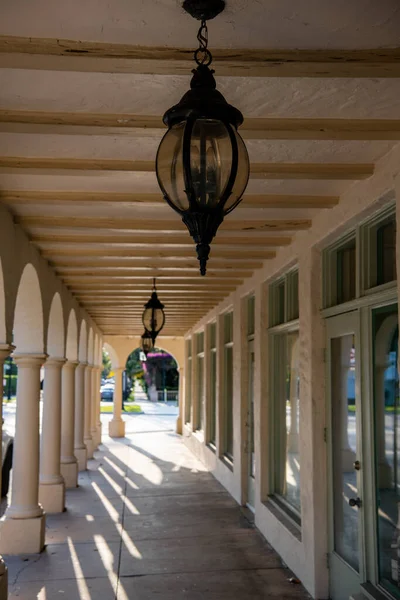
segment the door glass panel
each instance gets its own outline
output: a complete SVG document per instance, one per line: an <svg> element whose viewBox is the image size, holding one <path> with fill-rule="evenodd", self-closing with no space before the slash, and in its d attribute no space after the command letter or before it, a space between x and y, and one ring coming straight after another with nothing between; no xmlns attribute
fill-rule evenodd
<svg viewBox="0 0 400 600"><path fill-rule="evenodd" d="M249 446L249 473L251 477L255 478L255 459L254 436L254 352L250 352L249 377L249 438L248 442Z"/></svg>
<svg viewBox="0 0 400 600"><path fill-rule="evenodd" d="M375 310L373 314L374 349L374 411L375 433L375 458L377 509L377 537L379 564L379 578L381 585L400 598L399 582L400 558L400 421L398 373L398 327L397 306L393 306Z"/></svg>
<svg viewBox="0 0 400 600"><path fill-rule="evenodd" d="M203 427L203 421L204 399L204 356L198 356L197 365L197 429L202 431Z"/></svg>
<svg viewBox="0 0 400 600"><path fill-rule="evenodd" d="M331 339L331 393L332 415L332 456L333 478L334 546L335 552L357 571L359 570L358 507L349 505L349 498L358 498L357 473L354 469L354 462L356 458L356 426L355 361L354 334Z"/></svg>
<svg viewBox="0 0 400 600"><path fill-rule="evenodd" d="M278 344L277 349L282 358L282 374L279 388L280 392L277 401L277 421L276 425L277 439L277 459L275 478L275 491L300 515L301 510L300 493L300 467L299 444L299 417L300 413L299 384L299 336L298 332L284 334L277 340Z"/></svg>

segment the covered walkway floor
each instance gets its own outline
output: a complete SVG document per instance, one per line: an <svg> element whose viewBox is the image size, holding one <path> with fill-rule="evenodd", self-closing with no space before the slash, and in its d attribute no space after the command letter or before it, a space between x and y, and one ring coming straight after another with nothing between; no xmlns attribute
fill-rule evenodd
<svg viewBox="0 0 400 600"><path fill-rule="evenodd" d="M127 417L126 438L117 441L103 436L103 444L89 464L89 469L79 475L79 488L67 491L67 511L60 515L50 515L46 520L46 548L40 555L5 556L9 571L10 600L57 600L95 600L148 600L159 598L165 600L226 600L297 599L309 597L300 585L288 582L292 574L282 564L279 558L254 528L231 497L185 446L181 437L173 432L175 419L174 410L169 407L144 406L145 414Z"/></svg>

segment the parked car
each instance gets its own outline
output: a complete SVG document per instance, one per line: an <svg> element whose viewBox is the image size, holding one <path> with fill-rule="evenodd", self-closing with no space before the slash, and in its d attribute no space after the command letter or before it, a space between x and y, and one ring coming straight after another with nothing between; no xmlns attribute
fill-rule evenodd
<svg viewBox="0 0 400 600"><path fill-rule="evenodd" d="M114 383L105 383L105 384L101 386L100 391L101 400L108 401L112 401L113 399L114 387Z"/></svg>
<svg viewBox="0 0 400 600"><path fill-rule="evenodd" d="M2 469L1 492L1 497L7 496L9 489L10 477L10 473L12 468L13 448L13 437L11 436L3 429L2 436Z"/></svg>

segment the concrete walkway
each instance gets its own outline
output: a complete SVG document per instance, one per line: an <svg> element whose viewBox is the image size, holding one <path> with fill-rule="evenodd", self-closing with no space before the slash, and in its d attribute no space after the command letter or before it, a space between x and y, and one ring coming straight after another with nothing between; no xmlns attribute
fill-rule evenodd
<svg viewBox="0 0 400 600"><path fill-rule="evenodd" d="M143 408L148 414L127 416L127 437L119 442L103 436L104 443L87 470L79 476L79 488L67 492L67 512L47 518L46 547L42 554L19 557L5 557L9 570L10 600L54 600L58 599L71 600L257 600L272 598L279 600L309 598L301 586L288 582L292 574L283 567L279 558L257 532L231 497L186 448L180 437L173 433L176 412L160 405L147 407L147 402Z"/></svg>

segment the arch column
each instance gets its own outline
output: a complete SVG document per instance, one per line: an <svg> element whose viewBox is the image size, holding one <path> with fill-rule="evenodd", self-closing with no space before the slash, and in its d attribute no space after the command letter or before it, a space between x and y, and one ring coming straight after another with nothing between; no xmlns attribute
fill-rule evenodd
<svg viewBox="0 0 400 600"><path fill-rule="evenodd" d="M85 470L87 466L87 449L84 440L84 406L85 390L84 385L86 362L79 362L76 368L75 375L75 408L74 453L78 462L78 470L81 471Z"/></svg>
<svg viewBox="0 0 400 600"><path fill-rule="evenodd" d="M60 468L65 484L65 488L73 488L77 487L78 475L78 462L74 452L74 435L75 413L75 373L78 361L67 361L62 368L61 381L61 454L60 459L61 463Z"/></svg>
<svg viewBox="0 0 400 600"><path fill-rule="evenodd" d="M98 399L97 380L97 367L93 366L91 370L91 405L90 424L91 422L90 431L92 439L93 452L97 449L98 445L97 436L97 428L96 424L97 420L97 403Z"/></svg>
<svg viewBox="0 0 400 600"><path fill-rule="evenodd" d="M4 561L0 555L0 600L6 600L8 593L8 573L7 568ZM7 358L14 348L13 346L6 344L0 344L0 373L3 373L5 359ZM2 415L3 405L3 384L1 384L1 388L2 392L0 398L0 416ZM2 459L1 455L2 449L2 427L0 427L0 464L2 464ZM1 468L0 470L0 490L1 488Z"/></svg>
<svg viewBox="0 0 400 600"><path fill-rule="evenodd" d="M122 411L122 376L123 368L114 368L115 376L115 382L113 402L113 417L109 424L109 437L125 437L125 423L122 419L121 415Z"/></svg>
<svg viewBox="0 0 400 600"><path fill-rule="evenodd" d="M179 379L179 393L178 397L179 405L179 412L176 423L176 433L182 435L183 412L184 400L184 370L182 366L178 367Z"/></svg>
<svg viewBox="0 0 400 600"><path fill-rule="evenodd" d="M87 458L93 458L93 442L91 434L91 430L92 394L92 382L91 382L93 366L88 364L85 369L84 380L84 442L86 446L87 450Z"/></svg>
<svg viewBox="0 0 400 600"><path fill-rule="evenodd" d="M65 484L60 469L61 429L61 371L66 359L50 357L46 362L45 368L41 444L40 463L39 496L40 504L47 513L58 513L63 511L65 507Z"/></svg>
<svg viewBox="0 0 400 600"><path fill-rule="evenodd" d="M18 367L16 423L13 458L12 492L11 503L1 521L0 536L0 552L9 554L36 553L40 552L44 545L45 519L42 507L38 504L39 486L39 412L40 390L40 367L46 359L46 355L32 354L15 354L14 359Z"/></svg>

